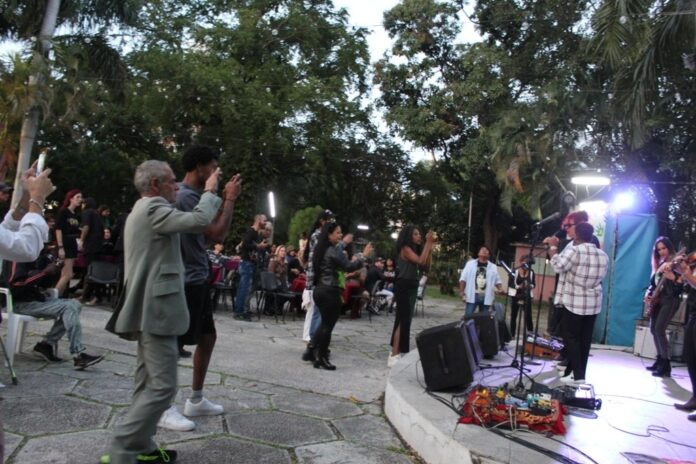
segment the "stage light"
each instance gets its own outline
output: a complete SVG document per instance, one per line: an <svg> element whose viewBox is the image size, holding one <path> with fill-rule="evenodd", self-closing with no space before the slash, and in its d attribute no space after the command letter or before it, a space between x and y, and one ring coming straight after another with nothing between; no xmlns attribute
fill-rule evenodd
<svg viewBox="0 0 696 464"><path fill-rule="evenodd" d="M616 195L612 203L612 209L617 212L631 208L635 203L635 196L633 192L625 191L626 192L621 192Z"/></svg>
<svg viewBox="0 0 696 464"><path fill-rule="evenodd" d="M579 205L579 210L583 210L587 212L590 217L596 217L605 214L608 208L608 204L603 201L591 201L587 202L581 202Z"/></svg>
<svg viewBox="0 0 696 464"><path fill-rule="evenodd" d="M561 196L563 204L569 209L572 209L573 205L574 207L576 203L576 197L574 193L570 191L567 191Z"/></svg>
<svg viewBox="0 0 696 464"><path fill-rule="evenodd" d="M593 186L605 186L610 185L611 181L609 177L597 174L599 175L583 175L575 176L571 178L571 183L576 185Z"/></svg>
<svg viewBox="0 0 696 464"><path fill-rule="evenodd" d="M369 226L364 224L359 224L358 226L357 224L357 229L362 230L369 230Z"/></svg>

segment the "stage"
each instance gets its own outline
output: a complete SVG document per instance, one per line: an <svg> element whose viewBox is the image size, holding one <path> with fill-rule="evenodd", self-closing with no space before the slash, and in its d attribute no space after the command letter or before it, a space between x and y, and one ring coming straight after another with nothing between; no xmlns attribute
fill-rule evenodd
<svg viewBox="0 0 696 464"><path fill-rule="evenodd" d="M567 462L608 464L638 462L629 460L625 453L641 454L672 461L696 462L696 422L687 421L687 413L676 410L671 404L688 400L691 395L686 367L680 363L673 365L672 379L655 378L644 368L653 361L633 355L629 348L593 345L587 373L587 382L593 385L596 397L603 401L599 411L577 410L583 417L571 413L565 417L566 434L549 437L520 430L513 432L503 429L508 434L562 455ZM418 351L414 349L393 367L387 381L385 397L385 412L390 421L408 444L429 464L476 463L517 463L540 464L556 460L477 425L457 425L458 414L426 392ZM475 374L474 384L498 386L507 382L516 383L519 375L516 369L483 369ZM543 361L537 366L530 366L528 374L537 382L553 387L559 385L558 372L551 361ZM491 365L502 366L511 364L514 346L511 353L501 352L491 361ZM452 392L434 392L448 403L452 398ZM640 462L664 462L645 460Z"/></svg>

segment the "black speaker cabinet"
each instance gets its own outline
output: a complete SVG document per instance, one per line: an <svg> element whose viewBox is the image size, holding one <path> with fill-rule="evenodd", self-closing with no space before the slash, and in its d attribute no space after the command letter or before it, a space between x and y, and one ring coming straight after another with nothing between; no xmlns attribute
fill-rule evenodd
<svg viewBox="0 0 696 464"><path fill-rule="evenodd" d="M472 355L465 322L459 321L423 330L416 337L416 343L422 364L426 385L431 390L442 390L468 386L473 380L473 374L476 368L476 364Z"/></svg>
<svg viewBox="0 0 696 464"><path fill-rule="evenodd" d="M464 322L466 331L467 337L466 337L470 347L470 351L472 355L474 362L477 367L483 359L483 355L480 343L478 339L478 335L474 320L468 320Z"/></svg>
<svg viewBox="0 0 696 464"><path fill-rule="evenodd" d="M498 352L500 345L499 330L498 321L496 320L495 313L485 311L483 312L477 312L470 316L466 316L465 320L473 320L475 324L480 345L485 358L493 358Z"/></svg>

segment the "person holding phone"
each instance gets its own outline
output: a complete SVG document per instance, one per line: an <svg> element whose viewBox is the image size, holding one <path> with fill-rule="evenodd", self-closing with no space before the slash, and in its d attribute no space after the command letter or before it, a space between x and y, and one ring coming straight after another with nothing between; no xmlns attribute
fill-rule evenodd
<svg viewBox="0 0 696 464"><path fill-rule="evenodd" d="M397 258L396 275L394 289L394 299L396 303L396 314L390 343L391 351L388 360L388 367L393 366L402 356L410 351L410 327L415 307L420 278L420 270L427 268L431 260L433 248L436 242L436 234L430 230L426 235L426 244L422 246L422 236L418 228L412 224L408 224L400 231L396 244Z"/></svg>

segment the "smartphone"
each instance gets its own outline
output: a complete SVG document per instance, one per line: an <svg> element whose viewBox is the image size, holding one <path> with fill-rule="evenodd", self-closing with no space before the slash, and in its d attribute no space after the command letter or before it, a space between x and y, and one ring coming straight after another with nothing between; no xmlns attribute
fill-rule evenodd
<svg viewBox="0 0 696 464"><path fill-rule="evenodd" d="M42 152L39 156L36 168L36 173L37 175L41 173L44 170L47 153L46 152Z"/></svg>

